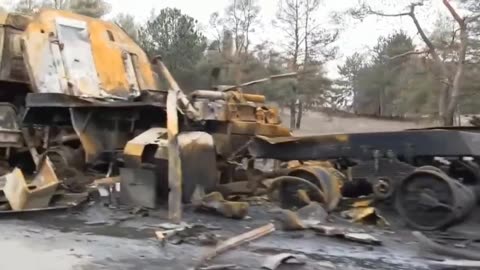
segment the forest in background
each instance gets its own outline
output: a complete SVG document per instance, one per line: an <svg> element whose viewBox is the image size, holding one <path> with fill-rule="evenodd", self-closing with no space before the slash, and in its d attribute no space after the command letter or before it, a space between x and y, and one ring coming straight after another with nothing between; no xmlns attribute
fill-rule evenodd
<svg viewBox="0 0 480 270"><path fill-rule="evenodd" d="M212 14L208 29L201 27L198 21L177 9L169 8L151 12L149 19L143 23L139 23L130 14L117 14L112 20L120 26L143 47L149 56L161 55L168 67L184 90L205 89L218 84L234 84L288 72L298 72L298 78L279 80L257 86L246 91L262 94L290 111L290 128L295 129L301 128L302 116L307 111L325 109L346 111L358 114L382 117L430 117L448 125L454 125L455 115L478 114L480 110L480 57L480 23L480 2L473 0L440 0L402 1L402 5L393 0L359 1L357 7L330 15L331 24L321 23L316 14L321 7L329 4L320 0L278 0L276 16L271 24L283 34L281 45L270 42L254 42L262 32L260 28L261 8L258 0L229 0L226 7ZM376 45L369 49L368 53L357 53L347 56L338 55L338 48L343 45L337 42L342 30L341 24L347 18L360 21L370 16L389 18L407 17L417 30L416 36L411 36L392 25L391 34L379 38ZM107 1L100 0L17 0L4 9L30 14L43 7L71 10L78 13L100 18L108 14L111 8ZM431 14L436 17L433 27L429 27L417 17L418 12L427 12L434 2L441 2L446 12L442 15ZM339 79L329 77L325 67L328 62L341 58L346 59L338 68ZM396 12L386 12L381 8L395 5ZM212 70L220 70L219 74L212 77ZM214 33L214 37L207 38L207 32Z"/></svg>

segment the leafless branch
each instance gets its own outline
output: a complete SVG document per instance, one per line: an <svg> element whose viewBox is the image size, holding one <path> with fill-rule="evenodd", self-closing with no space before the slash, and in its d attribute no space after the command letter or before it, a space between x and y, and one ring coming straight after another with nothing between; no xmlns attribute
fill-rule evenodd
<svg viewBox="0 0 480 270"><path fill-rule="evenodd" d="M450 42L449 47L450 48L454 45L457 34L461 29L455 29L452 33L452 37Z"/></svg>
<svg viewBox="0 0 480 270"><path fill-rule="evenodd" d="M369 13L380 16L385 17L395 17L410 16L410 13L408 12L402 13L390 14L384 13L377 11L371 10L373 9L369 9Z"/></svg>
<svg viewBox="0 0 480 270"><path fill-rule="evenodd" d="M465 25L465 19L461 17L460 16L457 12L451 5L449 1L450 0L443 0L443 4L444 4L451 14L452 16L457 22L461 27Z"/></svg>
<svg viewBox="0 0 480 270"><path fill-rule="evenodd" d="M436 50L435 47L433 43L430 39L426 34L416 16L414 10L414 6L412 6L412 10L410 16L412 19L415 25L418 32L422 39L426 44L430 51L433 54L434 58L436 54Z"/></svg>
<svg viewBox="0 0 480 270"><path fill-rule="evenodd" d="M367 7L368 12L375 15L385 17L397 17L410 16L414 15L415 9L415 8L419 6L423 6L423 2L416 2L418 3L413 3L408 7L410 8L409 12L395 13L385 13L371 9L371 7Z"/></svg>
<svg viewBox="0 0 480 270"><path fill-rule="evenodd" d="M480 20L480 14L470 17L466 17L465 19L465 23L467 23L467 24L478 20L479 18Z"/></svg>
<svg viewBox="0 0 480 270"><path fill-rule="evenodd" d="M416 50L414 51L410 51L400 54L390 57L388 57L389 60L393 60L404 57L412 55L416 55L427 54L431 51L429 50L424 50L420 51Z"/></svg>
<svg viewBox="0 0 480 270"><path fill-rule="evenodd" d="M458 51L458 59L457 68L453 79L453 83L451 91L450 98L447 108L447 115L453 115L458 103L458 99L461 93L461 87L463 82L465 70L465 63L468 46L468 39L467 24L464 18L461 18L457 12L450 4L449 0L443 0L444 5L445 5L460 26L460 47Z"/></svg>

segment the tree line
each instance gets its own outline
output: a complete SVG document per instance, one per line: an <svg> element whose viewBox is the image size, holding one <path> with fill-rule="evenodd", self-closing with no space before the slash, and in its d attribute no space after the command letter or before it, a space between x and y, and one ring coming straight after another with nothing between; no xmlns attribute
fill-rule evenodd
<svg viewBox="0 0 480 270"><path fill-rule="evenodd" d="M113 20L141 45L150 56L160 55L185 91L196 89L209 89L216 85L233 85L280 73L298 72L297 78L274 81L253 87L244 91L267 95L268 99L289 110L291 129L300 129L304 112L324 108L329 108L376 116L419 117L427 116L438 119L445 125L452 125L456 114L475 114L479 111L478 90L480 78L477 74L480 67L479 19L480 5L476 0L451 1L447 0L402 1L386 0L360 1L356 7L332 15L330 24L318 19L318 10L325 4L318 0L278 0L276 15L271 24L282 34L281 44L268 41L259 42L262 11L258 0L230 0L224 9L211 14L208 30L201 26L197 20L174 8L167 8L152 12L147 21L140 24L130 14L119 14ZM338 66L339 78L328 78L324 64L343 56L338 54L338 40L341 27L338 18L344 19L362 20L369 16L381 17L386 20L401 17L408 18L418 32L414 35L392 28L392 34L380 38L368 53L355 53L345 57L342 65ZM39 7L49 7L68 10L98 18L110 12L110 6L103 0L23 0L16 1L15 10L29 14ZM425 26L418 14L429 10L434 2L440 2L445 11L437 20L433 28ZM377 7L388 7L392 5L399 11L387 12ZM206 31L213 33L213 37L207 38Z"/></svg>
<svg viewBox="0 0 480 270"><path fill-rule="evenodd" d="M403 7L393 12L382 11L373 6L371 1L360 2L358 7L350 10L349 14L358 19L363 19L369 15L388 19L407 18L417 31L415 36L420 40L420 44L414 44L411 37L401 31L380 39L369 55L355 54L348 57L343 65L339 67L339 72L342 76L337 89L341 96L347 96L351 98L350 108L356 112L384 116L403 116L408 115L417 116L421 115L432 116L440 120L442 124L449 126L454 124L455 116L465 114L478 114L480 77L477 76L480 65L478 54L480 47L478 35L480 28L478 21L480 17L480 5L478 1L472 0L453 1L449 0L402 1ZM441 4L444 12L439 16L432 29L427 29L426 23L419 18L419 12L428 13L435 3Z"/></svg>

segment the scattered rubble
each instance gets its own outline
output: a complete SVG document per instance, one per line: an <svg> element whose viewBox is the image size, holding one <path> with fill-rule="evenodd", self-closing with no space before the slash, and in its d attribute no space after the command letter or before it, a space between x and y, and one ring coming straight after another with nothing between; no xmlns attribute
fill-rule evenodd
<svg viewBox="0 0 480 270"><path fill-rule="evenodd" d="M475 251L468 249L464 249L452 247L445 246L437 243L430 239L420 232L416 231L412 233L419 242L422 251L430 252L436 254L436 255L447 256L458 259L462 259L480 261L480 250Z"/></svg>
<svg viewBox="0 0 480 270"><path fill-rule="evenodd" d="M346 239L351 241L365 244L376 245L381 245L382 242L373 236L369 234L363 233L344 233L343 235L339 235L342 237Z"/></svg>
<svg viewBox="0 0 480 270"><path fill-rule="evenodd" d="M341 216L346 219L354 223L366 224L375 225L383 227L389 226L388 222L383 216L379 214L378 210L374 207L370 206L354 206L354 208L341 212Z"/></svg>
<svg viewBox="0 0 480 270"><path fill-rule="evenodd" d="M298 255L287 253L283 253L271 256L270 256L265 259L265 261L262 266L262 269L271 270L275 270L282 264L287 264L300 265L305 264L306 256L302 255Z"/></svg>
<svg viewBox="0 0 480 270"><path fill-rule="evenodd" d="M163 246L167 242L175 245L179 245L183 243L186 243L203 246L210 246L218 244L218 237L216 234L212 233L212 229L207 226L200 224L188 224L183 222L179 224L164 223L153 226L158 227L163 230L156 230L155 234L158 240L160 240Z"/></svg>
<svg viewBox="0 0 480 270"><path fill-rule="evenodd" d="M213 192L203 197L200 201L195 203L198 210L211 211L223 215L224 217L236 219L241 219L246 217L248 213L249 204L246 202L239 202L229 201L225 200L222 194L218 192Z"/></svg>
<svg viewBox="0 0 480 270"><path fill-rule="evenodd" d="M271 212L275 214L275 219L280 222L280 224L283 230L301 230L308 229L325 222L328 216L326 212L320 204L316 202L311 202L310 204L302 208L295 212L291 210L285 209L276 209Z"/></svg>
<svg viewBox="0 0 480 270"><path fill-rule="evenodd" d="M238 269L238 267L236 265L232 264L226 264L222 265L215 265L204 267L199 268L199 270L231 270Z"/></svg>
<svg viewBox="0 0 480 270"><path fill-rule="evenodd" d="M341 238L347 240L359 243L374 245L381 245L381 241L369 234L356 232L339 226L328 225L324 225L326 222L327 215L325 211L318 203L314 202L300 209L296 212L284 209L280 209L273 211L276 220L279 221L282 229L287 231L306 230L311 230L325 236Z"/></svg>

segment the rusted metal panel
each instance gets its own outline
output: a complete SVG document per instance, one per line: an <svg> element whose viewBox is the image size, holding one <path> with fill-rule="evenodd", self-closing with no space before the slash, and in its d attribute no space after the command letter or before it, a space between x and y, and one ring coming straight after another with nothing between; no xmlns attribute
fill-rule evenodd
<svg viewBox="0 0 480 270"><path fill-rule="evenodd" d="M239 134L264 136L268 138L276 137L291 136L290 130L280 125L274 124L263 124L255 122L232 121L231 125L231 134Z"/></svg>
<svg viewBox="0 0 480 270"><path fill-rule="evenodd" d="M228 121L228 115L227 104L224 100L220 100L213 102L212 102L208 100L202 99L200 100L194 100L194 107L198 109L199 117L203 120Z"/></svg>
<svg viewBox="0 0 480 270"><path fill-rule="evenodd" d="M341 188L343 184L346 180L344 176L338 171L332 167L321 165L323 164L319 163L314 165L300 166L292 169L289 175L299 177L307 180L313 183L321 189L324 195L324 206L327 211L333 211L338 205L342 196L341 192Z"/></svg>
<svg viewBox="0 0 480 270"><path fill-rule="evenodd" d="M246 94L239 91L222 92L207 90L198 90L190 94L195 107L198 111L201 120L211 120L221 122L233 122L233 129L232 133L251 135L264 135L269 137L290 136L290 132L287 129L280 126L281 122L279 115L278 109L267 107L265 104L265 97L261 95Z"/></svg>
<svg viewBox="0 0 480 270"><path fill-rule="evenodd" d="M0 13L0 81L4 81L28 83L28 78L26 69L23 62L23 57L21 49L21 34L30 20L30 17L13 13Z"/></svg>
<svg viewBox="0 0 480 270"><path fill-rule="evenodd" d="M167 136L167 129L163 128L152 128L141 134L132 140L127 143L124 149L124 154L126 157L126 161L130 167L138 167L143 163L142 157L146 147L149 145L156 145L156 153L154 154L155 158L162 159L168 159L168 152L166 149L168 145Z"/></svg>
<svg viewBox="0 0 480 270"><path fill-rule="evenodd" d="M68 89L72 95L90 97L102 97L103 93L99 86L99 81L92 54L92 49L89 38L89 34L86 21L61 18L55 19L58 40L60 43L60 59L55 59L55 61L62 62L65 69L65 75L67 79Z"/></svg>
<svg viewBox="0 0 480 270"><path fill-rule="evenodd" d="M167 129L163 128L151 128L133 139L127 143L124 149L124 158L127 168L121 169L121 187L120 198L122 203L151 208L155 208L159 196L158 189L166 187L166 181L167 173L164 165L168 159L168 152ZM158 162L162 160L165 162Z"/></svg>
<svg viewBox="0 0 480 270"><path fill-rule="evenodd" d="M86 162L90 162L94 160L104 148L102 144L101 138L98 133L102 130L91 124L90 124L93 111L86 113L86 112L71 108L70 111L72 125L81 142L85 152L85 158Z"/></svg>
<svg viewBox="0 0 480 270"><path fill-rule="evenodd" d="M174 145L177 149L170 150L172 145L167 141L167 130L163 128L152 128L128 142L124 150L124 157L126 168L122 174L129 179L137 178L141 176L148 179L139 181L142 186L151 184L152 188L157 187L157 196L166 195L164 191L168 191L168 185L166 177L170 175L170 170L167 175L166 165L168 160L175 159L181 160L181 164L173 163L174 169L180 169L181 173L179 177L174 171L175 181L181 176L182 187L180 196L185 202L189 202L196 187L200 186L205 190L209 192L214 188L217 182L216 160L216 156L213 137L209 134L204 132L186 132L178 134ZM139 187L137 195L142 193L143 187ZM127 179L121 183L126 184L133 181ZM151 203L151 193L147 193ZM155 174L145 172L149 170Z"/></svg>
<svg viewBox="0 0 480 270"><path fill-rule="evenodd" d="M14 107L10 104L6 103L0 103L0 147L22 147L23 145L22 138L22 134L19 127L17 121L16 123L17 118L16 111Z"/></svg>
<svg viewBox="0 0 480 270"><path fill-rule="evenodd" d="M129 111L125 107L114 112L110 109L102 108L69 108L71 122L76 134L79 138L85 152L85 160L88 164L94 162L98 159L102 159L107 162L108 157L124 148L126 143L131 139L133 131L132 127L132 123L138 119L139 115L133 111Z"/></svg>
<svg viewBox="0 0 480 270"><path fill-rule="evenodd" d="M265 96L261 95L247 94L243 93L242 95L244 100L246 101L258 103L265 103L266 99Z"/></svg>
<svg viewBox="0 0 480 270"><path fill-rule="evenodd" d="M391 132L358 133L344 134L324 135L303 137L268 138L267 136L258 137L250 146L250 150L252 154L259 158L272 158L282 160L323 160L341 157L372 159L373 155L373 150L377 150L383 154L391 152L398 156L408 157L409 156L425 156L434 157L467 156L476 157L480 156L480 145L477 143L480 139L480 135L478 132L446 129L438 129L436 130L412 130Z"/></svg>
<svg viewBox="0 0 480 270"><path fill-rule="evenodd" d="M117 25L107 22L64 11L47 9L39 12L28 26L23 35L25 60L34 90L40 93L60 93L77 96L104 99L129 99L139 96L141 90L159 90L148 58L144 51Z"/></svg>
<svg viewBox="0 0 480 270"><path fill-rule="evenodd" d="M12 209L17 210L45 208L49 206L50 201L54 194L59 184L59 181L53 169L52 162L47 158L41 163L39 171L32 181L28 183L20 169L16 169L11 173L5 176L6 178L6 183L4 189L5 196L6 196Z"/></svg>
<svg viewBox="0 0 480 270"><path fill-rule="evenodd" d="M205 132L182 132L177 136L177 140L179 155L181 161L182 181L182 194L184 202L190 202L194 193L195 189L199 188L206 192L210 192L217 184L217 160L213 136Z"/></svg>
<svg viewBox="0 0 480 270"><path fill-rule="evenodd" d="M121 178L120 182L121 187L120 194L120 201L125 204L138 206L150 208L155 208L157 203L157 178L154 171L145 169L120 168L120 172Z"/></svg>

